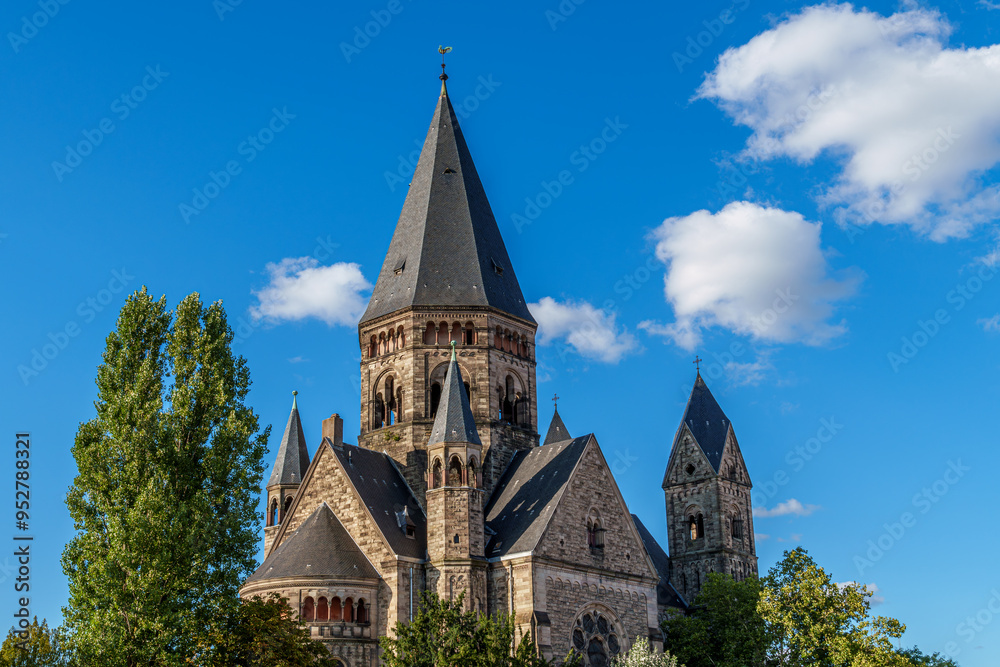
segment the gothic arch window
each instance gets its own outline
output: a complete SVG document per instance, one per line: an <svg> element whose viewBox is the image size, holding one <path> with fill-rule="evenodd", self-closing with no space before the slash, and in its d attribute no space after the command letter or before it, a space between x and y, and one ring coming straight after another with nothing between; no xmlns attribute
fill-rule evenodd
<svg viewBox="0 0 1000 667"><path fill-rule="evenodd" d="M462 474L462 463L458 456L453 456L450 461L449 465L447 485L450 486L459 486L463 485Z"/></svg>
<svg viewBox="0 0 1000 667"><path fill-rule="evenodd" d="M374 401L374 421L373 426L375 429L382 428L385 424L385 404L381 392L376 394Z"/></svg>
<svg viewBox="0 0 1000 667"><path fill-rule="evenodd" d="M436 341L436 337L435 324L432 322L428 322L425 330L423 336L423 343L429 345L433 345Z"/></svg>
<svg viewBox="0 0 1000 667"><path fill-rule="evenodd" d="M466 322L464 330L464 345L474 345L476 341L476 334L474 324L470 321L471 322Z"/></svg>
<svg viewBox="0 0 1000 667"><path fill-rule="evenodd" d="M502 406L502 420L508 423L515 423L514 412L515 393L514 382L512 375L507 375L505 382L505 389Z"/></svg>
<svg viewBox="0 0 1000 667"><path fill-rule="evenodd" d="M479 476L478 466L475 457L471 457L467 469L467 473L468 485L474 488L478 488L482 485Z"/></svg>
<svg viewBox="0 0 1000 667"><path fill-rule="evenodd" d="M439 405L442 391L441 386L438 382L434 382L431 387L430 410L430 417L435 418Z"/></svg>
<svg viewBox="0 0 1000 667"><path fill-rule="evenodd" d="M589 667L608 667L613 659L626 650L626 640L620 624L610 611L602 608L589 608L579 615L574 624L571 633L571 644L573 649L582 656L583 664Z"/></svg>
<svg viewBox="0 0 1000 667"><path fill-rule="evenodd" d="M312 597L307 597L304 602L303 607L303 611L302 616L303 620L307 621L311 621L315 620L315 610L314 601Z"/></svg>
<svg viewBox="0 0 1000 667"><path fill-rule="evenodd" d="M342 606L340 598L335 596L330 600L329 607L329 621L341 621L343 612Z"/></svg>
<svg viewBox="0 0 1000 667"><path fill-rule="evenodd" d="M290 509L292 503L293 497L289 496L284 499L284 505L279 519L279 523L283 521L287 514Z"/></svg>
<svg viewBox="0 0 1000 667"><path fill-rule="evenodd" d="M353 600L350 596L344 600L343 605L343 611L342 620L349 622L355 622L354 604Z"/></svg>
<svg viewBox="0 0 1000 667"><path fill-rule="evenodd" d="M443 468L441 460L436 458L433 463L431 482L431 488L439 488L442 484L442 470Z"/></svg>
<svg viewBox="0 0 1000 667"><path fill-rule="evenodd" d="M589 513L586 524L588 547L593 550L602 550L604 547L604 537L605 529L599 513L594 509Z"/></svg>
<svg viewBox="0 0 1000 667"><path fill-rule="evenodd" d="M703 514L699 512L695 515L693 514L688 516L688 524L691 541L704 537L704 521Z"/></svg>
<svg viewBox="0 0 1000 667"><path fill-rule="evenodd" d="M320 597L317 602L316 611L316 621L324 621L328 620L328 605L326 597Z"/></svg>
<svg viewBox="0 0 1000 667"><path fill-rule="evenodd" d="M276 498L272 500L268 513L267 526L274 526L278 524L278 501Z"/></svg>

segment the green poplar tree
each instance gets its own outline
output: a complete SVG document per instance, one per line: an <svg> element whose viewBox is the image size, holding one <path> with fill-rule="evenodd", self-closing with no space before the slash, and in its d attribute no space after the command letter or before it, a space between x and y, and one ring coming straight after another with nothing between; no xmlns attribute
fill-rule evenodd
<svg viewBox="0 0 1000 667"><path fill-rule="evenodd" d="M246 361L231 352L232 333L220 302L204 307L196 293L185 298L172 313L163 297L155 301L144 288L129 297L118 318L116 330L109 335L97 377L96 416L80 425L72 451L79 470L66 499L77 533L63 551L63 569L69 579L70 598L63 614L81 664L117 667L184 665L196 653L200 638L215 621L238 612L238 586L255 568L258 517L256 510L269 428L259 431L257 415L244 403L251 383Z"/></svg>

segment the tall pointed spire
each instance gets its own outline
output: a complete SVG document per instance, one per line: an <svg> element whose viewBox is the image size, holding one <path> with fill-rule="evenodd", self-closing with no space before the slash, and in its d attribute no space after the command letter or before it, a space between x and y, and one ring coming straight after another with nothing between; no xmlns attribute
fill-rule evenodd
<svg viewBox="0 0 1000 667"><path fill-rule="evenodd" d="M556 407L548 430L542 445L547 445L556 442L560 442L572 439L560 416Z"/></svg>
<svg viewBox="0 0 1000 667"><path fill-rule="evenodd" d="M702 378L699 370L682 419L707 457L714 470L718 472L721 464L722 456L731 423Z"/></svg>
<svg viewBox="0 0 1000 667"><path fill-rule="evenodd" d="M452 344L452 353L440 401L428 443L433 444L444 442L464 442L482 445L476 426L457 362L454 342Z"/></svg>
<svg viewBox="0 0 1000 667"><path fill-rule="evenodd" d="M528 310L487 197L461 130L442 75L441 92L402 211L362 323L410 306L469 306L491 307L531 323L535 322Z"/></svg>
<svg viewBox="0 0 1000 667"><path fill-rule="evenodd" d="M310 461L297 405L297 391L293 391L293 405L276 458L275 464L267 486L294 484L300 484L309 465Z"/></svg>

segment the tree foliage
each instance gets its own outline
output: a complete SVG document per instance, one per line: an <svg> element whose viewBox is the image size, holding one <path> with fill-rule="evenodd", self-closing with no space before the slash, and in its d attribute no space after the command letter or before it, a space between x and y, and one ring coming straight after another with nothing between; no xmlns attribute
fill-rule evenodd
<svg viewBox="0 0 1000 667"><path fill-rule="evenodd" d="M71 667L71 655L67 648L62 633L57 629L50 629L45 619L40 624L36 616L30 625L23 630L28 636L21 635L13 627L0 647L0 667Z"/></svg>
<svg viewBox="0 0 1000 667"><path fill-rule="evenodd" d="M659 654L652 651L647 638L643 637L638 637L628 652L615 657L612 661L612 667L685 667L678 662L678 658L667 652Z"/></svg>
<svg viewBox="0 0 1000 667"><path fill-rule="evenodd" d="M931 655L924 654L919 648L915 647L904 649L898 649L897 652L917 667L959 667L957 662L951 658L944 656L937 652Z"/></svg>
<svg viewBox="0 0 1000 667"><path fill-rule="evenodd" d="M518 637L514 615L489 615L463 610L464 593L453 601L445 600L430 592L424 592L418 612L410 623L396 622L394 638L386 637L381 639L382 652L381 663L384 667L544 667L549 663L536 655L535 645L528 636ZM563 665L578 664L573 658Z"/></svg>
<svg viewBox="0 0 1000 667"><path fill-rule="evenodd" d="M764 665L771 640L769 628L757 611L757 606L761 596L761 581L755 577L736 582L731 576L710 572L700 592L693 602L689 615L679 611L671 615L663 624L665 646L687 667L748 667Z"/></svg>
<svg viewBox="0 0 1000 667"><path fill-rule="evenodd" d="M770 571L765 579L758 608L763 620L774 630L774 642L770 653L776 664L785 667L909 667L913 664L894 650L892 640L900 638L906 627L894 618L870 615L870 590L858 584L839 585L800 547L790 552Z"/></svg>
<svg viewBox="0 0 1000 667"><path fill-rule="evenodd" d="M196 293L185 298L173 313L167 310L165 298L155 300L143 289L129 297L118 318L116 330L109 334L97 378L96 416L80 425L72 450L79 470L66 499L77 532L64 551L62 561L71 592L64 619L82 664L110 667L144 665L182 665L193 654L200 634L217 619L236 612L238 586L255 568L258 490L269 428L259 433L257 416L244 402L251 384L246 362L231 352L232 333L220 302L204 307Z"/></svg>
<svg viewBox="0 0 1000 667"><path fill-rule="evenodd" d="M202 667L332 667L338 665L322 642L310 639L308 629L293 613L286 599L273 592L266 598L255 597L242 601L232 614L217 622L201 637L198 655L190 664Z"/></svg>

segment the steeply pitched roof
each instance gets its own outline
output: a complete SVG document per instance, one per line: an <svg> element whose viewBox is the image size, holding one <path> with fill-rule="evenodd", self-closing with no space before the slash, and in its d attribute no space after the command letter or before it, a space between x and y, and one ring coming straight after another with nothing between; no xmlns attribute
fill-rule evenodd
<svg viewBox="0 0 1000 667"><path fill-rule="evenodd" d="M497 224L444 84L400 217L362 323L409 306L490 306L529 322L535 322L526 305Z"/></svg>
<svg viewBox="0 0 1000 667"><path fill-rule="evenodd" d="M293 396L293 405L276 458L275 464L268 482L268 486L283 484L300 484L309 466L310 460L302 427L296 400Z"/></svg>
<svg viewBox="0 0 1000 667"><path fill-rule="evenodd" d="M572 438L564 424L556 408L544 441L542 445L546 445L571 439Z"/></svg>
<svg viewBox="0 0 1000 667"><path fill-rule="evenodd" d="M426 518L388 454L348 445L332 448L393 552L398 555L421 559L426 557ZM415 536L407 538L405 528L406 517L413 522ZM400 516L405 507L406 515Z"/></svg>
<svg viewBox="0 0 1000 667"><path fill-rule="evenodd" d="M722 409L710 391L699 373L697 377L684 413L682 421L690 430L716 473L719 471L729 429L731 424Z"/></svg>
<svg viewBox="0 0 1000 667"><path fill-rule="evenodd" d="M484 513L487 526L495 533L489 541L485 554L488 558L529 551L535 547L553 514L563 491L592 436L589 435L516 453L497 486Z"/></svg>
<svg viewBox="0 0 1000 667"><path fill-rule="evenodd" d="M323 503L305 520L297 530L274 550L248 579L247 584L254 581L287 577L341 577L378 579L379 575L327 504Z"/></svg>
<svg viewBox="0 0 1000 667"><path fill-rule="evenodd" d="M463 384L460 370L457 363L455 349L453 344L452 353L438 407L428 444L435 444L443 442L458 442L482 444L475 423L468 398Z"/></svg>
<svg viewBox="0 0 1000 667"><path fill-rule="evenodd" d="M669 581L670 565L669 558L652 535L636 515L632 514L632 519L642 541L644 547L652 560L660 579L657 589L658 604L663 605L684 608L688 606L685 600L676 590Z"/></svg>

